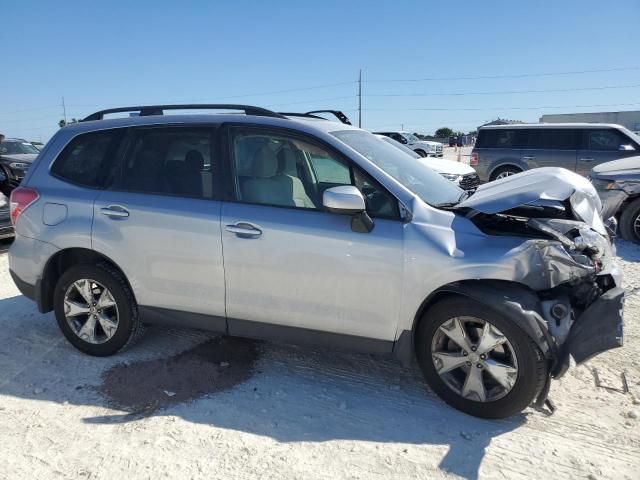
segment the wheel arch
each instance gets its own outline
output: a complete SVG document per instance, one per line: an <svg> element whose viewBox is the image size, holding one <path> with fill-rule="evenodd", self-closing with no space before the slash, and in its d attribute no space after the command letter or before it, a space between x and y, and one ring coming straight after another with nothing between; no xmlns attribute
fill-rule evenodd
<svg viewBox="0 0 640 480"><path fill-rule="evenodd" d="M516 169L520 172L525 171L526 169L522 167L523 166L515 162L505 162L507 163L502 163L492 168L488 175L489 180L493 180L496 172L502 169L510 167Z"/></svg>
<svg viewBox="0 0 640 480"><path fill-rule="evenodd" d="M430 293L423 301L415 314L411 330L401 332L394 346L394 355L405 365L410 364L415 354L415 333L429 308L445 298L453 296L462 296L476 301L501 314L505 315L512 320L530 336L547 359L555 359L557 352L557 347L546 326L542 312L540 301L537 294L525 285L513 281L483 279L479 280L465 280L453 282L442 286Z"/></svg>
<svg viewBox="0 0 640 480"><path fill-rule="evenodd" d="M53 296L55 287L61 275L67 270L73 266L80 265L95 265L101 263L106 263L117 271L127 283L131 291L134 292L124 272L113 260L102 254L90 249L73 247L61 250L57 252L49 258L43 270L42 276L36 287L36 299L40 312L45 313L53 310Z"/></svg>

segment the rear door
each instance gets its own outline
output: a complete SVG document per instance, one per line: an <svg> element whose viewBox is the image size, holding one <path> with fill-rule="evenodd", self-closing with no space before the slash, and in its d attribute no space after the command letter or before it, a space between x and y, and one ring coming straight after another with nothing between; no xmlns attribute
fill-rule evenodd
<svg viewBox="0 0 640 480"><path fill-rule="evenodd" d="M582 140L581 148L578 153L577 167L576 171L580 174L585 176L589 174L591 169L598 164L639 154L637 150L638 146L634 142L621 132L614 128L601 128L599 129L584 129L581 136Z"/></svg>
<svg viewBox="0 0 640 480"><path fill-rule="evenodd" d="M183 323L222 331L226 330L224 298L224 281L220 224L219 173L217 133L212 126L164 126L132 128L129 132L120 153L120 161L110 174L106 189L99 194L95 202L92 235L93 248L115 261L123 270L130 282L143 315L180 318Z"/></svg>
<svg viewBox="0 0 640 480"><path fill-rule="evenodd" d="M531 168L542 167L561 167L574 171L576 167L576 156L579 140L579 133L577 129L561 128L533 128L527 130L526 146L522 151L521 156L522 162Z"/></svg>

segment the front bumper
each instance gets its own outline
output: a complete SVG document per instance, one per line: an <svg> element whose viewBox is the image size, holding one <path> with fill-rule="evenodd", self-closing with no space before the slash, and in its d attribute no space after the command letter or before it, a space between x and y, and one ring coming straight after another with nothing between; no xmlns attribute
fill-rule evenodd
<svg viewBox="0 0 640 480"><path fill-rule="evenodd" d="M616 216L617 212L624 201L628 198L628 194L623 190L618 189L606 190L602 190L598 189L597 191L602 203L601 218L606 219Z"/></svg>
<svg viewBox="0 0 640 480"><path fill-rule="evenodd" d="M599 354L611 349L621 347L623 343L623 308L625 291L620 287L615 287L604 293L583 312L572 326L569 336L562 349L571 354L578 365Z"/></svg>

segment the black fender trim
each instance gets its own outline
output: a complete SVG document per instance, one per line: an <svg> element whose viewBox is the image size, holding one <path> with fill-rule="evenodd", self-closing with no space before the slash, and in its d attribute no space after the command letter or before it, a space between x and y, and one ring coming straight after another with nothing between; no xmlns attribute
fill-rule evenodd
<svg viewBox="0 0 640 480"><path fill-rule="evenodd" d="M445 285L434 292L426 299L416 317L412 331L403 331L394 345L394 354L404 365L408 364L415 353L413 335L420 319L432 304L444 295L461 295L478 302L507 317L517 323L531 338L541 351L546 359L552 362L551 372L553 374L558 356L558 348L548 329L542 313L540 301L536 293L525 286L514 282L495 280L466 280Z"/></svg>

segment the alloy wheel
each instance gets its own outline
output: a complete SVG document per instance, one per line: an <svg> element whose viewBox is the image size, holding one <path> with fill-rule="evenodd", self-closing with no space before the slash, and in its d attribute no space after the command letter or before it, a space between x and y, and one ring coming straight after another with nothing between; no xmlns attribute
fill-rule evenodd
<svg viewBox="0 0 640 480"><path fill-rule="evenodd" d="M110 291L103 285L91 279L81 279L72 283L67 289L64 299L64 312L66 320L72 331L81 339L92 344L100 344L109 341L117 331L119 318L117 305Z"/></svg>
<svg viewBox="0 0 640 480"><path fill-rule="evenodd" d="M502 179L516 174L518 172L515 172L511 170L506 170L500 173L496 176L496 180Z"/></svg>
<svg viewBox="0 0 640 480"><path fill-rule="evenodd" d="M439 376L447 386L459 395L467 399L480 402L489 402L497 400L507 395L515 385L518 373L517 359L513 347L505 335L491 323L479 318L468 316L452 318L442 323L433 336L431 348L432 361Z"/></svg>
<svg viewBox="0 0 640 480"><path fill-rule="evenodd" d="M637 239L640 241L640 212L636 217L633 222L633 231Z"/></svg>

